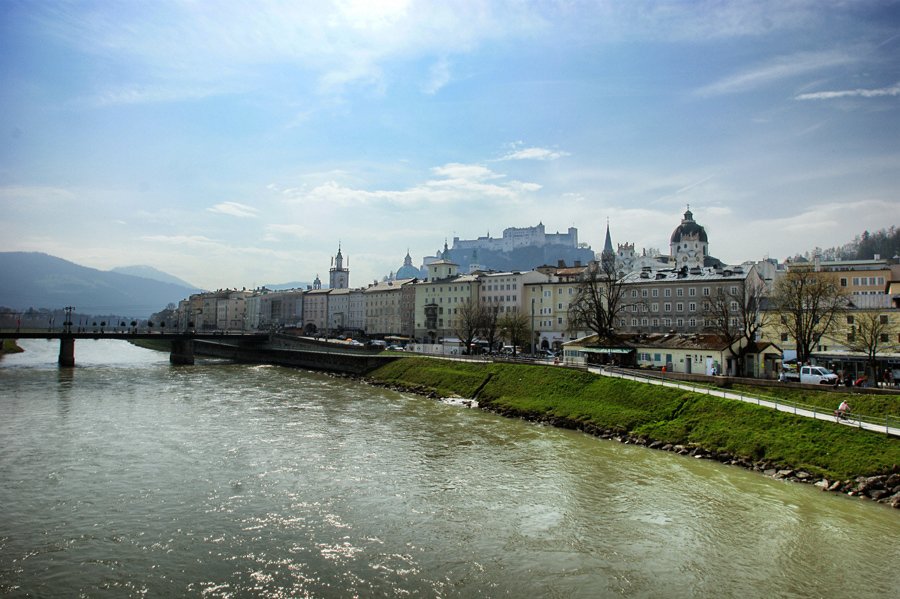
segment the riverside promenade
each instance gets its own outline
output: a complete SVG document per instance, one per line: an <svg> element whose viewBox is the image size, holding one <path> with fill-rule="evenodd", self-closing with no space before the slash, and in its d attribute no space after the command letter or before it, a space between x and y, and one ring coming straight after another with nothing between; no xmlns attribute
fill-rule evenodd
<svg viewBox="0 0 900 599"><path fill-rule="evenodd" d="M741 401L805 417L835 422L834 412L820 408L798 404L782 400L754 396L743 393L730 392L719 388L693 384L686 382L666 379L661 375L645 373L607 367L589 367L588 371L594 374L679 389L726 399ZM900 423L897 419L868 417L864 415L851 414L847 420L840 420L839 424L900 437Z"/></svg>

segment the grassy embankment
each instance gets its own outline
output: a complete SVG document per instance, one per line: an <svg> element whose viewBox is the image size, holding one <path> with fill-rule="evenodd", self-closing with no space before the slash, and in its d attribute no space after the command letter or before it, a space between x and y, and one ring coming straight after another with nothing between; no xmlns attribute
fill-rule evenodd
<svg viewBox="0 0 900 599"><path fill-rule="evenodd" d="M0 355L8 353L20 353L25 350L19 346L18 346L15 339L2 339L2 346L0 346Z"/></svg>
<svg viewBox="0 0 900 599"><path fill-rule="evenodd" d="M472 398L479 389L478 400L483 408L511 415L535 419L569 421L646 437L666 443L691 445L792 468L833 479L885 473L900 462L900 439L823 421L799 417L750 404L684 391L593 375L585 372L549 366L529 366L509 364L452 362L435 359L409 357L386 365L368 375L376 383L399 386L424 393ZM897 402L896 398L881 398L885 402ZM835 402L831 394L828 406Z"/></svg>
<svg viewBox="0 0 900 599"><path fill-rule="evenodd" d="M168 353L171 351L171 341L167 340L145 339L129 339L128 342L138 347Z"/></svg>
<svg viewBox="0 0 900 599"><path fill-rule="evenodd" d="M871 394L860 391L840 391L845 387L840 387L838 391L817 391L787 387L773 387L759 388L748 385L734 385L729 391L740 392L762 398L773 398L822 409L827 412L836 409L842 400L846 400L854 412L872 417L891 417L892 426L900 426L900 394L895 396L876 394Z"/></svg>

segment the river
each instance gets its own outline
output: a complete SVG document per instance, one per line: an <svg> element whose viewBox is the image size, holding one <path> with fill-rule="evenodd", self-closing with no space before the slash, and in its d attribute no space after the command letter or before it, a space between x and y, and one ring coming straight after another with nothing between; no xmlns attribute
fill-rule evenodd
<svg viewBox="0 0 900 599"><path fill-rule="evenodd" d="M711 462L604 440L370 386L354 380L286 368L206 362L187 367L170 367L167 356L119 341L78 341L75 369L57 368L58 342L20 341L26 352L0 358L0 594L13 597L178 596L233 597L896 597L900 588L900 514L887 507Z"/></svg>

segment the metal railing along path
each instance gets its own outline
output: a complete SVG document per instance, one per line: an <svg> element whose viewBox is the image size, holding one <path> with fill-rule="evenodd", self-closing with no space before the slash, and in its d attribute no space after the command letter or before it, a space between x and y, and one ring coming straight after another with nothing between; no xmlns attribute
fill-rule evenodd
<svg viewBox="0 0 900 599"><path fill-rule="evenodd" d="M740 401L814 419L835 421L834 411L775 398L765 398L727 391L719 388L695 385L665 378L661 376L641 373L637 374L617 369L590 367L589 371L596 374L673 388L711 396ZM900 436L900 427L891 426L892 420L900 422L897 418L887 417L883 418L852 414L847 419L834 423L882 433L893 436Z"/></svg>

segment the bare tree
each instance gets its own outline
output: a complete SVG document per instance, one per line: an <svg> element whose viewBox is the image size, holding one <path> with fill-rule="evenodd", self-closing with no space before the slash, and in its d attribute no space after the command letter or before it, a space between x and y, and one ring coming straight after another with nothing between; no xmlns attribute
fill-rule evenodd
<svg viewBox="0 0 900 599"><path fill-rule="evenodd" d="M774 308L779 314L782 329L795 340L798 363L808 362L812 351L821 338L835 329L837 316L842 313L848 304L846 292L831 278L814 271L812 267L800 266L791 269L775 282L772 298Z"/></svg>
<svg viewBox="0 0 900 599"><path fill-rule="evenodd" d="M878 379L877 358L880 352L896 349L899 345L893 341L897 339L898 325L891 323L889 315L872 311L865 311L848 315L848 321L853 318L847 338L846 347L851 351L863 353L866 355L866 373L871 381L877 383Z"/></svg>
<svg viewBox="0 0 900 599"><path fill-rule="evenodd" d="M568 317L570 330L590 330L601 339L611 338L617 320L630 304L626 300L626 288L624 276L616 271L614 260L602 260L598 262L592 262L587 269L573 299L569 305Z"/></svg>
<svg viewBox="0 0 900 599"><path fill-rule="evenodd" d="M484 310L479 302L468 299L457 309L455 322L456 326L454 331L456 335L464 345L463 353L470 354L472 345L482 327Z"/></svg>
<svg viewBox="0 0 900 599"><path fill-rule="evenodd" d="M517 347L529 338L529 319L526 315L519 313L507 313L499 319L498 324L503 338L508 341L513 348L513 356L515 357L517 353Z"/></svg>
<svg viewBox="0 0 900 599"><path fill-rule="evenodd" d="M745 358L758 332L768 324L769 312L762 310L767 293L766 283L754 270L749 276L728 290L723 287L718 288L716 294L703 304L706 328L722 338L727 344L731 355L736 358L736 369L738 377L745 373Z"/></svg>
<svg viewBox="0 0 900 599"><path fill-rule="evenodd" d="M489 304L483 308L480 334L488 344L489 351L493 351L498 340L500 331L499 322L499 306L495 304Z"/></svg>

